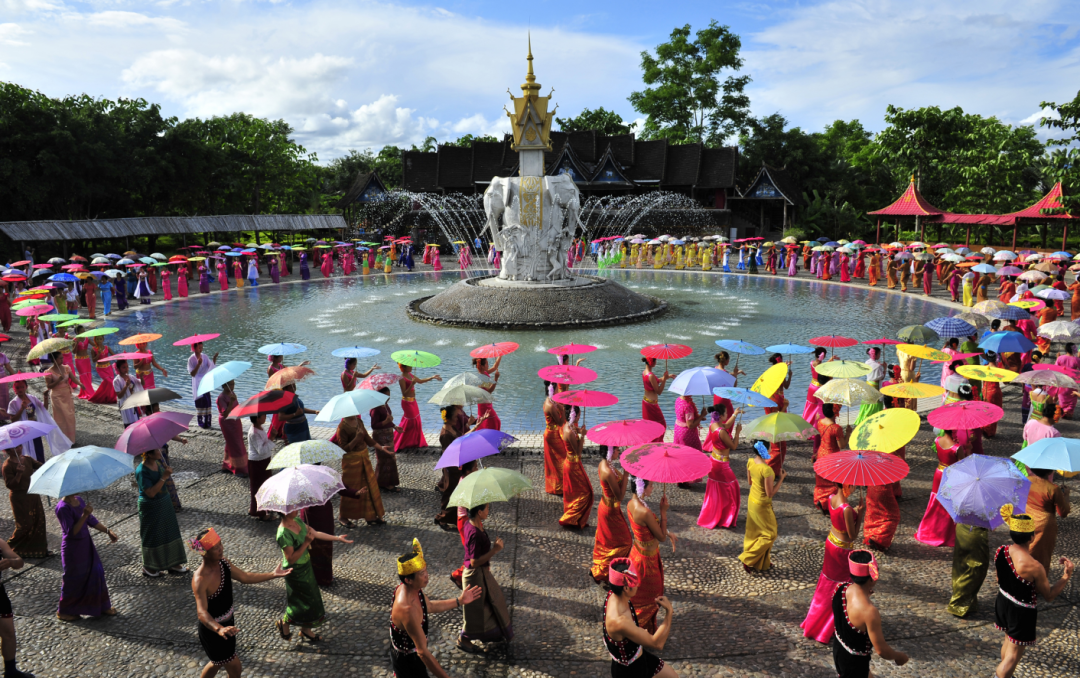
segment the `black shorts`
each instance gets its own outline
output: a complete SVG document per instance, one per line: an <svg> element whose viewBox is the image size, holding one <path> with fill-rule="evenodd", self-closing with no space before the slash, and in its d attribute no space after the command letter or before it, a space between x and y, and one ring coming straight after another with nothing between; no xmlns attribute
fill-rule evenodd
<svg viewBox="0 0 1080 678"><path fill-rule="evenodd" d="M13 618L13 611L11 603L5 588L4 588L3 584L0 584L0 618Z"/></svg>
<svg viewBox="0 0 1080 678"><path fill-rule="evenodd" d="M1024 646L1032 646L1036 645L1037 621L1037 609L1019 606L1009 600L999 592L996 600L995 611L995 628L1005 632L1009 640L1014 644Z"/></svg>
<svg viewBox="0 0 1080 678"><path fill-rule="evenodd" d="M612 678L650 678L658 674L664 667L664 661L658 657L644 650L641 656L629 666L625 666L612 660L611 665L611 674Z"/></svg>
<svg viewBox="0 0 1080 678"><path fill-rule="evenodd" d="M870 674L871 655L854 655L848 652L834 637L832 641L832 651L834 663L838 678L868 678Z"/></svg>
<svg viewBox="0 0 1080 678"><path fill-rule="evenodd" d="M428 678L429 674L425 665L418 655L414 652L405 653L397 651L392 645L389 651L392 666L395 678Z"/></svg>
<svg viewBox="0 0 1080 678"><path fill-rule="evenodd" d="M216 666L223 666L236 657L236 637L223 638L200 622L198 626L198 636L201 644L209 660ZM224 626L234 626L234 618L231 616L220 624Z"/></svg>

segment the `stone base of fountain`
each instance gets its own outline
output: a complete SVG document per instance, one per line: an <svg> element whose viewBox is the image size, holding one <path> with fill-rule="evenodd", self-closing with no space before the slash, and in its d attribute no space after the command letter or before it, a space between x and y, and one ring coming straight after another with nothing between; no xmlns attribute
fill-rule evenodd
<svg viewBox="0 0 1080 678"><path fill-rule="evenodd" d="M665 312L668 306L664 300L634 292L609 279L584 275L547 285L504 281L492 277L464 279L437 295L415 299L408 305L407 313L413 320L437 325L525 330L529 329L580 328L618 325L646 321Z"/></svg>

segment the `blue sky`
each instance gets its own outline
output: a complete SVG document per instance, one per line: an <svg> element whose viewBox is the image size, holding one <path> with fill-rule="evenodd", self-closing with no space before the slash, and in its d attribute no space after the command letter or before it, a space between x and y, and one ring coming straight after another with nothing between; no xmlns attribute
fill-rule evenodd
<svg viewBox="0 0 1080 678"><path fill-rule="evenodd" d="M881 129L885 105L956 107L1026 125L1040 116L1039 101L1071 101L1080 85L1080 2L1046 1L827 0L820 2L651 2L589 3L556 0L527 3L481 0L441 3L310 0L306 2L239 0L0 0L0 77L54 96L84 92L105 97L137 96L161 103L169 115L202 117L239 111L288 120L301 142L325 161L350 149L413 144L432 134L441 141L465 134L502 133L507 127L502 111L508 86L516 91L524 76L525 35L531 28L537 75L546 92L553 85L560 115L574 115L584 107L606 106L632 120L638 117L625 98L641 86L639 53L665 40L673 27L689 23L696 30L714 19L741 35L754 115L782 112L793 124L815 131L837 118L858 118L871 130Z"/></svg>

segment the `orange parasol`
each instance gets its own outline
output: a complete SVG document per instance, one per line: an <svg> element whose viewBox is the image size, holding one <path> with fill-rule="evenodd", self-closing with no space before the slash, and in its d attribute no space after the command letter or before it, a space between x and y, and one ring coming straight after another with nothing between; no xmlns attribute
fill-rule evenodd
<svg viewBox="0 0 1080 678"><path fill-rule="evenodd" d="M152 342L161 338L162 334L152 333L142 333L124 339L119 342L119 345L133 345Z"/></svg>
<svg viewBox="0 0 1080 678"><path fill-rule="evenodd" d="M266 383L264 390L280 389L285 386L302 380L309 376L314 375L315 371L311 368L300 366L290 366L280 370L269 378Z"/></svg>

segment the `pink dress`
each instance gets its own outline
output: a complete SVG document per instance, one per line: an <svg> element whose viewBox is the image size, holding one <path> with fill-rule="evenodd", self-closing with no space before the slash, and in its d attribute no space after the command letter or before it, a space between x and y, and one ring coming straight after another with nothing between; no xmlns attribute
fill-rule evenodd
<svg viewBox="0 0 1080 678"><path fill-rule="evenodd" d="M820 386L818 379L818 374L815 366L811 363L811 369L812 379L807 391L807 395L802 416L812 427L816 427L816 423L823 415L822 408L823 402L814 395Z"/></svg>
<svg viewBox="0 0 1080 678"><path fill-rule="evenodd" d="M92 376L92 371L93 365L88 354L86 358L75 358L74 362L80 385L79 398L90 400L94 394ZM75 341L75 346L76 352L85 352L89 354L89 338Z"/></svg>
<svg viewBox="0 0 1080 678"><path fill-rule="evenodd" d="M698 416L698 410L696 404L691 400L680 397L675 402L676 418L673 440L676 444L684 445L702 451L702 444L698 427L690 428L689 423Z"/></svg>
<svg viewBox="0 0 1080 678"><path fill-rule="evenodd" d="M1076 406L1077 399L1072 388L1055 387L1053 391L1057 396L1058 401L1061 407L1063 416L1070 417ZM1080 359L1072 355L1061 355L1056 359L1055 364L1072 370L1080 370Z"/></svg>
<svg viewBox="0 0 1080 678"><path fill-rule="evenodd" d="M825 548L823 566L807 616L800 626L803 630L804 637L813 639L821 643L828 643L834 633L832 598L838 584L850 581L848 558L854 546L851 542L842 542L830 531ZM844 512L850 506L844 502L839 508L832 508L830 499L829 512L831 525L839 532L846 533L847 529Z"/></svg>
<svg viewBox="0 0 1080 678"><path fill-rule="evenodd" d="M218 280L221 291L228 291L228 282L225 264L220 262L216 264L216 269L218 273Z"/></svg>
<svg viewBox="0 0 1080 678"><path fill-rule="evenodd" d="M914 537L918 541L931 546L954 546L955 540L955 523L949 514L937 500L937 495L944 469L957 462L960 447L959 442L946 450L941 448L940 437L935 442L939 464L935 472L932 489L927 508Z"/></svg>
<svg viewBox="0 0 1080 678"><path fill-rule="evenodd" d="M178 293L181 298L186 298L188 295L188 269L186 266L180 268L178 274L177 286L178 288Z"/></svg>
<svg viewBox="0 0 1080 678"><path fill-rule="evenodd" d="M171 281L171 274L167 269L162 271L161 276L164 298L167 301L173 299Z"/></svg>
<svg viewBox="0 0 1080 678"><path fill-rule="evenodd" d="M729 464L729 450L719 438L720 427L709 431L704 444L704 449L711 453L711 467L708 477L702 508L697 523L701 527L708 529L719 527L731 528L735 526L739 512L741 499L739 483Z"/></svg>

